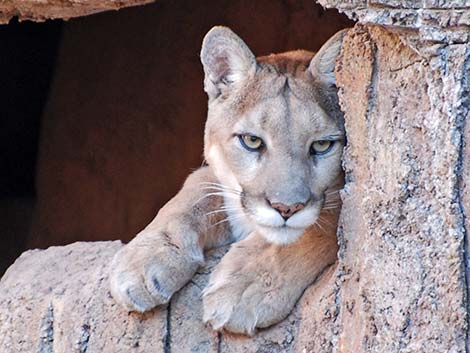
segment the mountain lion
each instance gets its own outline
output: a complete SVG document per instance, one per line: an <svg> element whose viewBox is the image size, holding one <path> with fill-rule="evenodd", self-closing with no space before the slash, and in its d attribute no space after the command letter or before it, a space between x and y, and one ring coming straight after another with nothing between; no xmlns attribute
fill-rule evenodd
<svg viewBox="0 0 470 353"><path fill-rule="evenodd" d="M339 107L334 72L335 60L340 51L344 31L338 33L327 42L317 54L300 50L256 58L244 42L227 27L216 27L208 32L202 44L201 59L205 71L204 88L209 98L205 137L204 155L208 165L190 174L179 193L160 210L154 220L127 245L117 253L111 265L110 283L113 297L130 311L144 312L169 301L173 294L185 285L204 261L204 250L235 241L211 275L208 287L203 292L204 320L217 330L225 329L234 332L252 335L257 328L266 327L278 322L287 316L305 289L329 265L335 262L337 247L335 234L340 205L339 190L343 184L341 156L345 141L343 115Z"/></svg>

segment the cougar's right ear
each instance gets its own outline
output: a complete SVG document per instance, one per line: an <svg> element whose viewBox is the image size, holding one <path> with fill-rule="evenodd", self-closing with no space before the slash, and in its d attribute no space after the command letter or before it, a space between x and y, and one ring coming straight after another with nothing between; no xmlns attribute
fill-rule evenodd
<svg viewBox="0 0 470 353"><path fill-rule="evenodd" d="M340 53L342 45L342 41L349 29L345 29L338 32L324 44L313 58L310 64L309 68L311 72L321 83L327 87L333 86L336 84L335 73L334 75L336 59Z"/></svg>
<svg viewBox="0 0 470 353"><path fill-rule="evenodd" d="M218 26L211 29L206 35L203 41L201 52L201 61L203 65L205 74L204 85L204 89L210 98L215 98L225 89L240 82L254 74L256 70L256 58L242 39L227 27Z"/></svg>

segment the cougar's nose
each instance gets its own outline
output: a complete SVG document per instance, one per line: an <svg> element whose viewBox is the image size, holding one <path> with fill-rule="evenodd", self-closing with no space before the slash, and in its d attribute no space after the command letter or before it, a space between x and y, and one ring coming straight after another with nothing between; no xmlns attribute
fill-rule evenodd
<svg viewBox="0 0 470 353"><path fill-rule="evenodd" d="M286 205L282 203L271 203L271 207L278 211L282 217L286 220L296 213L297 212L301 210L305 207L305 203L297 203L290 205Z"/></svg>

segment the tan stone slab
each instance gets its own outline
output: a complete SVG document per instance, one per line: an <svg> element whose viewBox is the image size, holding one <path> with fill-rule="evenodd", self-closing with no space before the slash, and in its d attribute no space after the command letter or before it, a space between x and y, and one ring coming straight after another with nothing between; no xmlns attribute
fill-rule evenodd
<svg viewBox="0 0 470 353"><path fill-rule="evenodd" d="M117 10L121 8L132 6L141 5L153 2L155 0L4 0L0 2L0 24L8 23L12 17L17 16L20 21L29 20L42 22L48 19L69 19L75 17L84 16L100 12L111 10Z"/></svg>
<svg viewBox="0 0 470 353"><path fill-rule="evenodd" d="M119 306L110 295L108 287L108 274L110 259L123 244L116 242L75 243L64 247L52 247L46 250L35 250L24 253L9 269L0 282L0 352L17 353L29 352L42 353L150 353L187 353L247 353L252 352L281 353L288 352L303 353L314 337L323 340L331 327L319 328L326 312L322 309L316 313L325 297L322 293L329 293L331 274L322 277L302 298L299 305L287 319L275 326L258 332L253 338L214 332L202 323L202 305L201 292L207 282L212 267L216 265L227 249L219 249L209 253L207 263L183 289L176 294L167 307L158 308L146 314L128 313ZM302 325L299 335L300 317L308 317ZM317 330L319 335L312 335Z"/></svg>

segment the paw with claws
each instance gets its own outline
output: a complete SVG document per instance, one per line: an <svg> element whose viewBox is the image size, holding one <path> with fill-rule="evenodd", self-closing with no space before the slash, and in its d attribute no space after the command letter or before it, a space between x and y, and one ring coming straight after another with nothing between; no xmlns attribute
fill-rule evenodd
<svg viewBox="0 0 470 353"><path fill-rule="evenodd" d="M300 269L289 267L295 265L295 259L286 257L281 247L269 244L259 236L253 234L248 238L233 245L230 251L224 256L212 275L208 286L205 290L203 295L204 321L216 330L226 330L237 333L252 335L256 332L256 328L262 328L270 326L282 320L289 314L308 283L306 276L295 277Z"/></svg>
<svg viewBox="0 0 470 353"><path fill-rule="evenodd" d="M111 292L114 298L127 309L131 311L145 312L159 305L168 303L174 293L186 284L192 277L204 259L190 255L187 249L183 249L172 241L168 234L162 232L151 236L143 234L121 249L115 256L112 262L110 276Z"/></svg>

